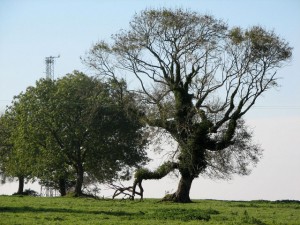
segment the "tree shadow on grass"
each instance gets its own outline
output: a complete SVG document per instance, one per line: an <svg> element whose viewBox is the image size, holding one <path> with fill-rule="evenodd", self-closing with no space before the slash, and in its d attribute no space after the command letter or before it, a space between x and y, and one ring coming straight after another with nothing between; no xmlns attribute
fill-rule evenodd
<svg viewBox="0 0 300 225"><path fill-rule="evenodd" d="M215 215L219 214L219 211L211 209L205 209L207 210L199 209L194 209L170 208L166 208L164 209L159 209L155 210L151 217L154 218L161 220L173 220L190 221L195 220L208 221L211 219L211 215Z"/></svg>
<svg viewBox="0 0 300 225"><path fill-rule="evenodd" d="M67 213L86 214L103 214L113 216L131 216L139 214L140 213L132 213L121 211L105 211L101 210L97 211L93 210L92 211L86 210L81 210L62 208L38 208L25 206L23 207L0 207L0 213L6 212L11 213L29 213L27 212L36 213L41 213L45 212L50 213L48 212L59 213Z"/></svg>
<svg viewBox="0 0 300 225"><path fill-rule="evenodd" d="M65 208L57 208L35 207L30 207L26 206L20 207L13 207L7 206L9 207L0 207L0 213L56 213L83 214L98 215L102 214L108 216L126 217L130 218L149 219L164 220L162 221L174 220L189 221L196 220L209 221L212 215L220 214L217 210L209 209L206 210L194 209L166 208L152 210L145 212L140 211L136 212L115 211L109 210L105 211L101 210L85 210Z"/></svg>

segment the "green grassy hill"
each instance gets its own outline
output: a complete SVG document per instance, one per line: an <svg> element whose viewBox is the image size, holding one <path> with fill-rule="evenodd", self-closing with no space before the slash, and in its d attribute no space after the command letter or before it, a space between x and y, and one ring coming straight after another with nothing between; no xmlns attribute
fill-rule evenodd
<svg viewBox="0 0 300 225"><path fill-rule="evenodd" d="M260 225L265 224L285 224L289 225L296 224L300 224L300 202L296 201L280 201L276 202L262 201L239 202L235 201L199 200L189 204L181 204L165 202L160 202L159 200L147 199L142 202L138 201L120 200L100 200L88 198L79 198L61 197L53 198L31 197L7 196L0 196L0 224L66 224L135 224L139 225L144 224L234 224L256 224Z"/></svg>

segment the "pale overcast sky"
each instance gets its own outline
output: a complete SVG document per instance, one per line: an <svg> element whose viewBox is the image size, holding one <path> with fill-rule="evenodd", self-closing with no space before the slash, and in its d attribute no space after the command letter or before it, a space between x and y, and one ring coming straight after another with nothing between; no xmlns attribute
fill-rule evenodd
<svg viewBox="0 0 300 225"><path fill-rule="evenodd" d="M278 75L282 78L280 88L268 92L263 97L246 117L246 122L252 127L255 134L255 140L260 143L265 150L263 158L250 176L242 177L235 177L230 181L212 181L201 177L193 183L191 194L192 198L239 200L262 199L272 200L281 199L300 199L300 73L300 0L164 0L64 0L0 0L0 112L3 112L14 96L25 90L28 86L33 85L38 78L45 77L45 57L61 55L55 64L55 77L60 77L74 70L80 70L89 74L88 70L82 65L79 58L95 43L99 40L109 40L110 36L122 29L126 29L134 13L149 8L182 8L194 10L201 13L207 13L225 21L231 26L239 26L246 28L255 25L260 25L275 32L288 41L293 48L293 58L289 65L279 71ZM166 191L175 191L178 179L169 177L160 181L144 183L145 197L162 197ZM0 186L0 194L16 192L11 185L7 184Z"/></svg>

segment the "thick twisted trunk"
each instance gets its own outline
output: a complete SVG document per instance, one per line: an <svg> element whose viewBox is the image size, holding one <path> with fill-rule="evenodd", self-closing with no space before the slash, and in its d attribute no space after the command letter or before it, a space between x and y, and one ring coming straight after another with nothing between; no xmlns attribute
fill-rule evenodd
<svg viewBox="0 0 300 225"><path fill-rule="evenodd" d="M174 201L178 202L187 203L191 202L190 198L189 196L192 183L194 179L194 177L188 176L189 177L182 176L179 183L177 190L174 194Z"/></svg>
<svg viewBox="0 0 300 225"><path fill-rule="evenodd" d="M178 185L177 191L173 194L168 196L165 196L164 200L169 201L171 201L183 203L190 203L191 201L190 197L189 196L192 183L194 179L194 177L190 176L182 176Z"/></svg>

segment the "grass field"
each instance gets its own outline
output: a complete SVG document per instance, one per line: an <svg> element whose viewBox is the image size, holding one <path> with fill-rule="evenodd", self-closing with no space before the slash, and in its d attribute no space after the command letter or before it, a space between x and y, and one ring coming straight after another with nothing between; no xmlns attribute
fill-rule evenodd
<svg viewBox="0 0 300 225"><path fill-rule="evenodd" d="M289 225L296 224L300 224L300 202L294 201L282 201L278 202L258 201L243 202L233 201L199 200L189 204L180 204L164 202L152 199L147 199L142 202L138 201L120 200L100 200L88 198L81 198L61 197L53 198L10 196L0 196L0 224L10 225L11 224L134 224L138 225L143 224L224 224L285 224Z"/></svg>

